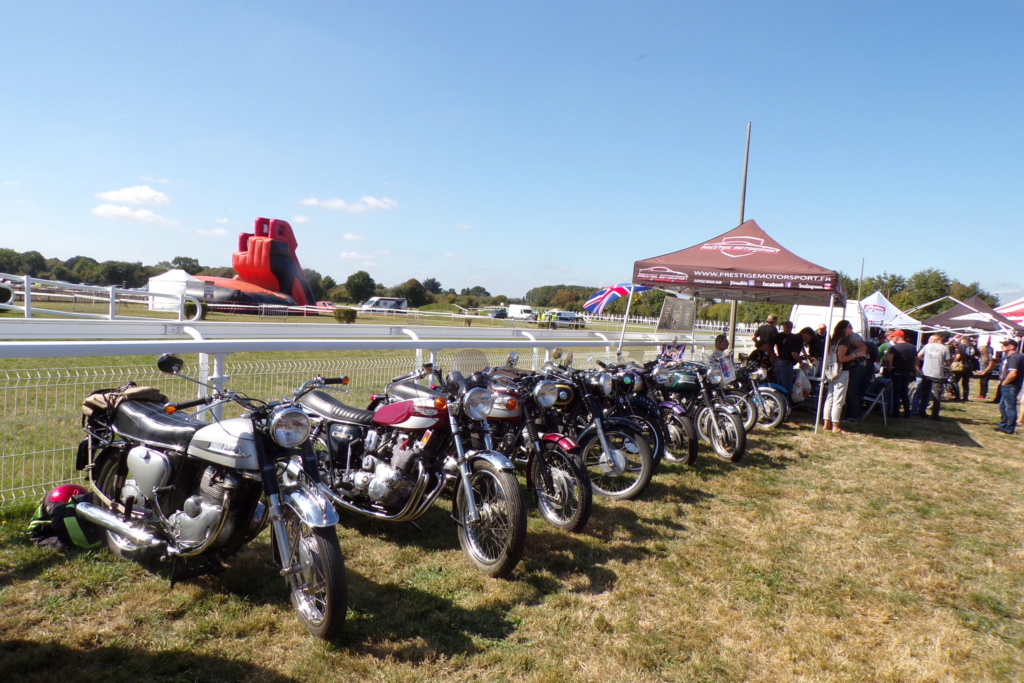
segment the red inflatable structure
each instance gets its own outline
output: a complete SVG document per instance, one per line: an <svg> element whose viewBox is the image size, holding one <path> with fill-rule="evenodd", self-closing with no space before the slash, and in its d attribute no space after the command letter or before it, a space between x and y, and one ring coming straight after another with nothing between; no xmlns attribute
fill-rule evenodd
<svg viewBox="0 0 1024 683"><path fill-rule="evenodd" d="M218 304L241 304L254 305L265 304L311 306L315 305L311 289L304 275L296 254L297 242L288 221L258 217L254 222L254 233L240 233L238 250L232 255L232 266L237 274L233 280L203 276L197 277L214 285L214 302Z"/></svg>

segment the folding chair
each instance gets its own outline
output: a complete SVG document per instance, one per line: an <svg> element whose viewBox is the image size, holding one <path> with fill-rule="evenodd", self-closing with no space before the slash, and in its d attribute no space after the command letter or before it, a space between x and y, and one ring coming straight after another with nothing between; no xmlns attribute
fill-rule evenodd
<svg viewBox="0 0 1024 683"><path fill-rule="evenodd" d="M876 405L880 405L883 418L883 424L887 426L888 405L890 404L892 390L891 386L892 380L884 377L876 377L868 387L864 395L864 404L866 408L862 410L861 419L865 419L871 411Z"/></svg>

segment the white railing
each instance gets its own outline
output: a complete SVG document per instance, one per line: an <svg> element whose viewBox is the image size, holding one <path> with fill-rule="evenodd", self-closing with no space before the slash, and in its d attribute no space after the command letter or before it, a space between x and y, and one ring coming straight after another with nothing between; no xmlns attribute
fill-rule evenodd
<svg viewBox="0 0 1024 683"><path fill-rule="evenodd" d="M346 373L351 379L351 396L345 400L356 406L366 405L369 394L382 391L390 378L406 373L427 359L448 368L459 349L483 350L492 366L501 364L511 349L520 352L519 367L538 368L556 346L575 351L578 365L585 365L588 353L599 359L614 360L615 346L610 340L563 331L550 331L543 337L511 333L502 338L416 339L342 339L170 339L127 341L0 342L0 358L45 359L29 368L0 370L0 508L38 498L56 485L82 480L74 465L81 434L81 401L93 390L119 387L129 381L157 387L176 402L196 396L197 385L160 374L149 361L125 362L129 358L169 352L182 353L190 362L184 374L264 398L285 397L304 381L316 375L334 376ZM648 335L646 339L626 339L624 347L627 357L639 360L651 357L660 341ZM234 355L243 352L270 352L280 357L272 360L243 360ZM370 350L390 352L376 356L354 353ZM97 365L84 365L82 358L98 358Z"/></svg>

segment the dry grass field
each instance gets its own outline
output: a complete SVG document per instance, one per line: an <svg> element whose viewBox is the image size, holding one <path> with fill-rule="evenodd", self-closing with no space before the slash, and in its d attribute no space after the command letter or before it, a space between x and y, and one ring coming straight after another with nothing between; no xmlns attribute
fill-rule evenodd
<svg viewBox="0 0 1024 683"><path fill-rule="evenodd" d="M478 577L460 553L448 501L442 501L418 525L389 525L344 517L340 536L347 563L350 608L344 636L327 644L306 636L292 613L265 534L221 574L169 587L166 574L112 559L106 552L59 553L35 547L25 539L26 511L8 511L0 523L0 680L343 681L940 681L1019 680L1024 674L1024 497L1024 437L995 434L996 405L947 403L943 421L897 419L886 427L875 413L850 436L814 433L806 413L774 432L754 432L746 459L735 465L717 460L705 447L695 468L664 464L643 500L631 502L596 501L592 522L580 536L554 531L531 511L526 556L509 581Z"/></svg>

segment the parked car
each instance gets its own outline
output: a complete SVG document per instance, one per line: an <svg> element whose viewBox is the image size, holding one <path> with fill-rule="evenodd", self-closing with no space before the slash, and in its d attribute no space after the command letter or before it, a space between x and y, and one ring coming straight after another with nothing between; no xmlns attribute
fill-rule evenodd
<svg viewBox="0 0 1024 683"><path fill-rule="evenodd" d="M508 313L507 309L503 308L499 308L494 310L490 312L490 317L494 319L508 319Z"/></svg>
<svg viewBox="0 0 1024 683"><path fill-rule="evenodd" d="M544 319L547 325L541 325L555 329L559 328L578 329L584 328L586 324L585 318L580 314L570 311L551 310L546 313Z"/></svg>

